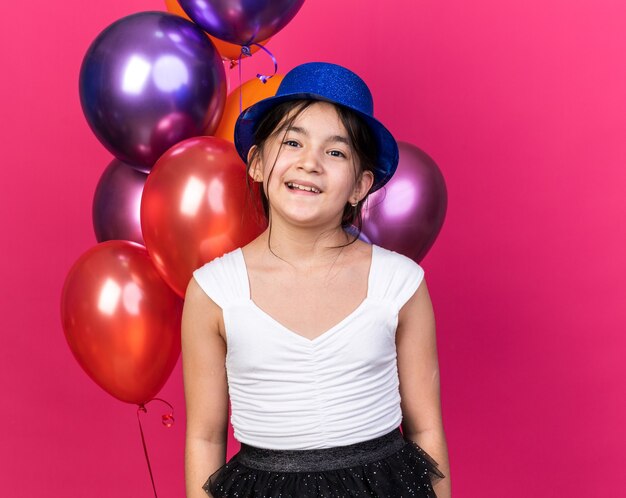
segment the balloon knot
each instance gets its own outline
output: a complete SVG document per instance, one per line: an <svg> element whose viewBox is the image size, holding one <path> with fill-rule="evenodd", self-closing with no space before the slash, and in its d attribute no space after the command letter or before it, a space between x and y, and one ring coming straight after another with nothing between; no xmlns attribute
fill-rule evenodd
<svg viewBox="0 0 626 498"><path fill-rule="evenodd" d="M173 426L175 421L173 414L174 413L162 414L162 422L165 427L169 428Z"/></svg>

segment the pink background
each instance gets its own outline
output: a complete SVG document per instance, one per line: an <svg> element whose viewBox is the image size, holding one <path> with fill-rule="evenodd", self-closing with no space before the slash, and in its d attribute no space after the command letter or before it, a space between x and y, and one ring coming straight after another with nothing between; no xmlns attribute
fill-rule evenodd
<svg viewBox="0 0 626 498"><path fill-rule="evenodd" d="M345 64L363 76L374 92L377 114L401 140L413 143L431 155L445 174L449 195L448 217L437 242L423 261L437 317L444 420L448 440L455 497L559 497L618 496L625 488L625 333L626 153L626 3L620 0L446 1L308 0L296 18L267 46L278 57L280 73L304 61L323 60ZM78 71L84 52L102 29L123 16L142 10L164 10L160 0L132 0L89 3L36 1L4 4L0 30L2 84L1 155L2 298L0 364L2 435L0 446L0 493L5 496L151 497L152 493L133 406L112 399L85 375L69 351L60 324L60 293L66 273L77 258L96 243L91 224L91 201L98 178L111 157L87 127L78 100ZM183 497L184 404L180 363L160 395L175 405L176 425L169 430L160 425L161 406L150 404L145 429L160 497ZM256 54L244 69L246 80L257 70L271 71L270 60Z"/></svg>

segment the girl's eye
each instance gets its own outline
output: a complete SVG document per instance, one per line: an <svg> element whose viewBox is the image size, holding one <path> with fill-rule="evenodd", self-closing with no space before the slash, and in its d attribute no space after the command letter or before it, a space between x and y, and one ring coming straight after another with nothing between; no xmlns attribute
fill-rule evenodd
<svg viewBox="0 0 626 498"><path fill-rule="evenodd" d="M297 146L299 145L298 142L297 142L293 140L287 140L282 143L285 145L292 145Z"/></svg>
<svg viewBox="0 0 626 498"><path fill-rule="evenodd" d="M342 152L337 150L333 150L329 152L331 153L330 154L335 156L333 157L341 157L346 158L346 155ZM335 155L336 154L338 155Z"/></svg>

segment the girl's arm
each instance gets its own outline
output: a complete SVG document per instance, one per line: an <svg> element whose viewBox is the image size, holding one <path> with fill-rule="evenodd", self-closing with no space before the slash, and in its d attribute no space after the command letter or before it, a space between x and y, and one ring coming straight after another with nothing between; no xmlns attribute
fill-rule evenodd
<svg viewBox="0 0 626 498"><path fill-rule="evenodd" d="M228 393L225 362L226 346L219 332L223 329L222 309L215 304L192 278L187 288L182 317L182 355L186 414L185 471L186 493L187 498L207 498L207 494L202 488L208 477L225 463L227 438L228 408Z"/></svg>
<svg viewBox="0 0 626 498"><path fill-rule="evenodd" d="M437 482L434 488L438 498L449 498L451 494L450 475L447 445L442 420L440 397L439 373L434 312L425 279L400 311L396 339L400 385L401 405L403 416L402 429L405 436L412 440L437 461L439 470L446 476Z"/></svg>

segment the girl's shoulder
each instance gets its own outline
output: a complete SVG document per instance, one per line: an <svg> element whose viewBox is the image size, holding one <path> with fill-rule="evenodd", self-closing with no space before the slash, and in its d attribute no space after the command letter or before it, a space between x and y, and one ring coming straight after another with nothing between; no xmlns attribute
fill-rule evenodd
<svg viewBox="0 0 626 498"><path fill-rule="evenodd" d="M409 298L413 295L424 279L424 270L421 265L404 255L377 245L372 247L375 264L371 265L373 274L371 280L373 296L383 300L393 302L399 310Z"/></svg>
<svg viewBox="0 0 626 498"><path fill-rule="evenodd" d="M204 264L200 267L193 271L193 277L199 285L209 297L221 307L224 308L228 303L245 297L246 286L241 263L241 249L237 248Z"/></svg>
<svg viewBox="0 0 626 498"><path fill-rule="evenodd" d="M381 264L387 266L388 269L397 269L400 271L419 272L423 272L423 268L416 262L407 256L397 252L375 244L373 244L372 251L375 252Z"/></svg>

